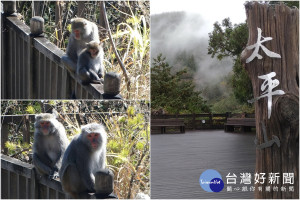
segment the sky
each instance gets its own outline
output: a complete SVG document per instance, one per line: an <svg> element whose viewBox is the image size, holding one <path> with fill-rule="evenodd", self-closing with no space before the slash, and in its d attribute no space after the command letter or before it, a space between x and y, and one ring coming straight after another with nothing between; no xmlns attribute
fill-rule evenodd
<svg viewBox="0 0 300 200"><path fill-rule="evenodd" d="M245 1L243 0L150 0L150 15L166 12L179 11L185 11L189 13L193 13L200 14L202 18L205 23L203 33L207 33L212 31L213 25L216 21L221 22L225 18L230 17L232 23L235 24L245 22L246 16L244 5Z"/></svg>

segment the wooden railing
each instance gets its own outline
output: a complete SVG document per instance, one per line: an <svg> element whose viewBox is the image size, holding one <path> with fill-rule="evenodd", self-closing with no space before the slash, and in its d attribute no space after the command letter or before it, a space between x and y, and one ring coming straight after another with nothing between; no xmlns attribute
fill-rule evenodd
<svg viewBox="0 0 300 200"><path fill-rule="evenodd" d="M183 118L185 123L185 128L188 129L222 129L224 128L224 124L227 120L227 118L232 117L244 117L249 118L254 117L254 114L242 113L237 114L227 113L219 114L205 113L203 114L180 114L176 115L166 114L161 114L157 115L153 114L151 115L151 119L162 119L179 118ZM151 130L153 130L152 127Z"/></svg>
<svg viewBox="0 0 300 200"><path fill-rule="evenodd" d="M30 164L22 162L18 160L5 155L1 155L1 199L35 199L39 198L56 199L64 199L69 197L63 192L62 187L60 181L52 179L48 179L47 177L37 178L36 177L34 166Z"/></svg>
<svg viewBox="0 0 300 200"><path fill-rule="evenodd" d="M103 84L96 84L82 85L74 73L68 71L61 61L61 57L65 53L43 36L34 37L31 35L30 28L19 19L17 14L10 16L2 13L2 30L1 39L2 43L1 48L1 55L2 61L1 66L1 91L2 99L70 99L75 97L78 99L102 99L103 89Z"/></svg>

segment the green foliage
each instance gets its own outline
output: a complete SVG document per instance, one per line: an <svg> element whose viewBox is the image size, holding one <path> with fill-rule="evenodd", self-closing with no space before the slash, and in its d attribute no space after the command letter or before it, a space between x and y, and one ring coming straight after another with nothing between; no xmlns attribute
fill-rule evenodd
<svg viewBox="0 0 300 200"><path fill-rule="evenodd" d="M42 111L41 105L37 102L33 103L35 104L31 104L27 106L26 111L28 114L32 114L41 113Z"/></svg>
<svg viewBox="0 0 300 200"><path fill-rule="evenodd" d="M209 42L208 53L213 57L217 56L218 59L221 60L225 57L232 57L234 60L233 73L234 73L230 81L231 86L232 84L234 94L236 99L241 103L246 103L249 99L253 98L253 94L252 85L250 79L240 60L240 56L243 50L246 46L248 37L248 31L247 24L243 23L233 26L229 18L225 18L220 25L217 21L214 25L214 29L209 35Z"/></svg>
<svg viewBox="0 0 300 200"><path fill-rule="evenodd" d="M240 59L236 59L238 60L235 60L233 68L233 75L231 78L230 82L233 88L233 90L235 97L239 102L240 103L247 103L247 100L249 100L253 98L253 91L251 82L249 77L246 71L242 65Z"/></svg>
<svg viewBox="0 0 300 200"><path fill-rule="evenodd" d="M149 184L150 166L149 159L149 155L150 132L149 123L146 123L145 114L137 113L133 106L128 106L127 113L120 116L111 116L104 119L107 128L110 135L108 138L107 151L107 163L110 168L114 169L115 173L115 177L117 177L117 183L115 186L122 197L126 197L127 191L128 193L128 188L124 189L124 184L130 185L131 175L130 177L128 173L129 171L136 181L135 181L134 185L145 185ZM136 177L140 177L139 179Z"/></svg>
<svg viewBox="0 0 300 200"><path fill-rule="evenodd" d="M294 8L292 7L297 7L299 10L299 1L298 0L296 1L270 1L269 4L273 5L283 3L289 7Z"/></svg>
<svg viewBox="0 0 300 200"><path fill-rule="evenodd" d="M249 105L250 104L242 104L236 99L234 95L230 94L229 96L225 97L223 97L215 103L213 104L212 108L212 112L215 113L226 113L224 112L240 113L245 112L250 113L254 113L254 107Z"/></svg>
<svg viewBox="0 0 300 200"><path fill-rule="evenodd" d="M208 53L209 55L210 53L212 57L218 56L216 57L220 60L224 58L229 56L234 58L239 57L242 51L246 46L248 37L248 31L247 24L243 23L236 25L233 26L229 18L225 18L222 22L222 24L218 23L219 22L214 23L214 27L213 31L209 34L209 41Z"/></svg>
<svg viewBox="0 0 300 200"><path fill-rule="evenodd" d="M187 73L186 69L178 71L174 74L171 73L171 67L160 54L154 61L153 66L151 69L151 103L152 109L158 109L163 108L169 113L192 113L209 112L210 110L206 103L201 96L201 91L195 91L195 86L192 80L183 80L183 76Z"/></svg>
<svg viewBox="0 0 300 200"><path fill-rule="evenodd" d="M178 53L176 57L175 64L180 64L181 66L186 67L186 68L191 70L192 72L196 72L197 66L196 67L196 62L194 56L195 55L190 55L185 51Z"/></svg>

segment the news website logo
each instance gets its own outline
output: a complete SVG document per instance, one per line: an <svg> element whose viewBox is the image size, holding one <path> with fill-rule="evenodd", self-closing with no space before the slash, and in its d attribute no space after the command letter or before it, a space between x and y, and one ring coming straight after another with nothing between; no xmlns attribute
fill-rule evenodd
<svg viewBox="0 0 300 200"><path fill-rule="evenodd" d="M212 169L209 169L205 171L200 175L199 181L201 188L208 192L219 192L223 190L224 186L224 182L223 182L221 174L217 171Z"/></svg>

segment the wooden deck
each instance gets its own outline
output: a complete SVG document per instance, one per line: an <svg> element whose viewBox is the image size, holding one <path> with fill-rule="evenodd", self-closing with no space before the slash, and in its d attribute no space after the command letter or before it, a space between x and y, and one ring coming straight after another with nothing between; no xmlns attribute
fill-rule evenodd
<svg viewBox="0 0 300 200"><path fill-rule="evenodd" d="M240 173L247 172L253 175L255 168L255 147L254 143L255 133L226 133L220 129L213 131L189 131L184 134L162 135L151 135L151 199L197 199L204 198L208 199L215 198L235 198L239 199L248 198L254 198L254 192L227 192L226 176L229 172L238 175L237 182L240 182ZM215 169L221 173L224 184L224 189L218 193L213 193L205 192L201 187L199 183L200 174L207 169ZM238 184L233 187L243 186Z"/></svg>

